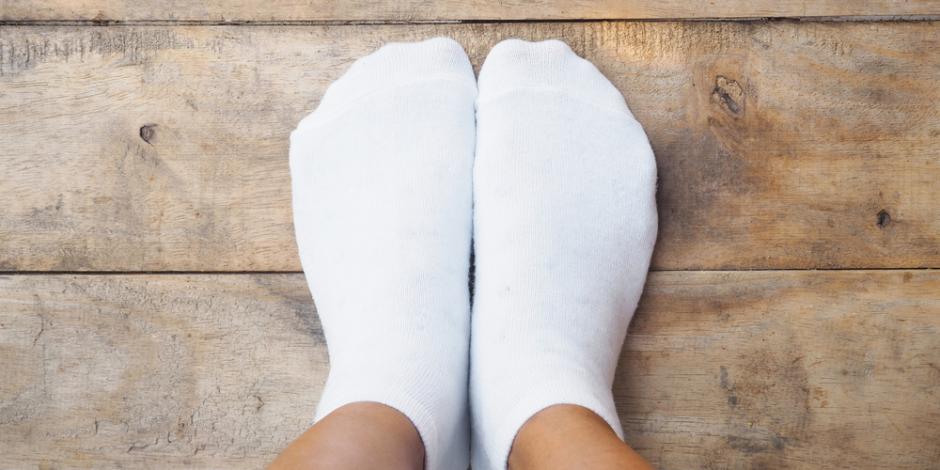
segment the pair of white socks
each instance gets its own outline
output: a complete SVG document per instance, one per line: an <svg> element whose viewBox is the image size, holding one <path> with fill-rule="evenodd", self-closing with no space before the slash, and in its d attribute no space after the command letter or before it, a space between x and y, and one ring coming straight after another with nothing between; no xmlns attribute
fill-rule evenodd
<svg viewBox="0 0 940 470"><path fill-rule="evenodd" d="M465 470L471 453L473 469L503 469L516 432L534 413L554 404L579 404L597 413L620 435L622 431L611 394L612 379L625 333L642 290L656 236L655 163L647 138L615 87L593 66L558 41L533 43L510 39L493 47L476 81L468 57L455 41L439 38L417 43L392 43L359 60L328 89L317 110L302 121L291 135L290 159L295 229L302 263L327 339L332 367L318 409L319 418L344 405L361 401L379 402L399 410L413 422L425 446L427 470ZM475 252L475 288L472 313L468 285L471 243Z"/></svg>

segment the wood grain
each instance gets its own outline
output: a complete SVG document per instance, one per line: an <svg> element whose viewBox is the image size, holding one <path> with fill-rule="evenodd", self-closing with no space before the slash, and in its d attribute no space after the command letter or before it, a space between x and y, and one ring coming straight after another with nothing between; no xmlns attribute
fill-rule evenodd
<svg viewBox="0 0 940 470"><path fill-rule="evenodd" d="M15 276L0 278L0 441L0 468L262 468L290 439L308 427L328 368L322 333L302 277L286 275L252 276L207 276Z"/></svg>
<svg viewBox="0 0 940 470"><path fill-rule="evenodd" d="M223 22L318 21L379 21L414 22L468 20L668 19L795 17L879 17L940 15L940 3L935 0L828 0L818 1L796 0L736 0L700 1L665 0L653 2L638 0L580 0L572 1L552 0L499 2L478 0L462 1L453 0L441 1L411 0L388 2L321 0L264 1L256 0L191 2L143 0L5 0L0 3L0 20L15 21L200 21Z"/></svg>
<svg viewBox="0 0 940 470"><path fill-rule="evenodd" d="M653 273L623 352L614 391L628 440L660 468L920 469L932 467L940 455L940 275L931 270L881 271L778 271L725 273L679 272ZM141 275L0 275L0 459L1 468L260 468L309 423L328 368L322 332L302 276L286 274L222 275Z"/></svg>
<svg viewBox="0 0 940 470"><path fill-rule="evenodd" d="M386 42L449 35L463 43L477 66L494 43L506 37L562 38L594 63L620 88L650 136L659 164L660 237L653 269L940 268L940 172L935 145L940 132L940 22L838 23L608 22L597 23L347 26L218 26L2 27L0 35L0 270L13 271L299 271L290 218L287 137L295 123L316 105L325 88L356 59Z"/></svg>

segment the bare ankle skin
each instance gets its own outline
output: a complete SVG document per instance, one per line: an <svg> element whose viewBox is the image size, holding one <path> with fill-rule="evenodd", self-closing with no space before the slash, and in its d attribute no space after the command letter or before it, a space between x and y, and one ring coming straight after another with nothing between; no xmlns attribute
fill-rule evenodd
<svg viewBox="0 0 940 470"><path fill-rule="evenodd" d="M519 431L514 441L508 460L509 470L556 470L578 468L589 468L595 470L652 470L652 466L642 457L618 438L606 421L588 409L574 405L555 405L542 410L527 421Z"/></svg>
<svg viewBox="0 0 940 470"><path fill-rule="evenodd" d="M378 468L398 470L421 470L424 466L424 446L416 429L407 417L393 408L374 402L357 402L337 409L319 421L291 444L268 468L272 470L310 470L314 469L347 470L370 468Z"/></svg>

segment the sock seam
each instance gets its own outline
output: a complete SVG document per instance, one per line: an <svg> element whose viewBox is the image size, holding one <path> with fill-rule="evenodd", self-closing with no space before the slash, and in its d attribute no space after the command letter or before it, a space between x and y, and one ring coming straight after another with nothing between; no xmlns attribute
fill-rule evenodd
<svg viewBox="0 0 940 470"><path fill-rule="evenodd" d="M622 110L614 109L608 106L598 103L594 100L586 99L580 96L580 94L572 92L563 88L555 87L542 86L538 87L522 87L512 88L498 93L493 96L480 100L479 98L476 103L478 109L483 106L490 104L507 95L520 92L550 93L566 95L575 100L599 110L607 113L624 116L630 118L633 122L638 122L631 112L627 109L626 111Z"/></svg>
<svg viewBox="0 0 940 470"><path fill-rule="evenodd" d="M315 111L297 125L295 132L323 127L341 117L351 110L358 103L375 95L412 87L435 81L452 82L460 85L476 96L477 88L468 84L465 77L451 74L440 74L416 80L378 87L366 92L343 99L344 104L335 108ZM322 106L328 96L329 90L327 90L317 107Z"/></svg>

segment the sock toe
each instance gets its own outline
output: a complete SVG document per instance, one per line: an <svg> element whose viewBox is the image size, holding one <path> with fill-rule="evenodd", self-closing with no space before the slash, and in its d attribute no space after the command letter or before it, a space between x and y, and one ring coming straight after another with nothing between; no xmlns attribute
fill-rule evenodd
<svg viewBox="0 0 940 470"><path fill-rule="evenodd" d="M566 43L556 40L533 42L517 39L508 39L497 44L488 55L481 69L478 82L480 91L478 102L483 106L489 100L514 91L541 92L559 92L590 103L595 106L615 112L625 113L632 116L621 94L593 64L577 55Z"/></svg>
<svg viewBox="0 0 940 470"><path fill-rule="evenodd" d="M452 39L444 37L439 37L417 42L388 43L369 55L357 60L340 79L336 81L327 89L316 111L303 120L297 127L302 128L329 120L345 110L351 103L374 92L434 80L451 80L459 82L476 93L476 86L473 70L468 58L461 45ZM382 77L381 81L375 78Z"/></svg>

